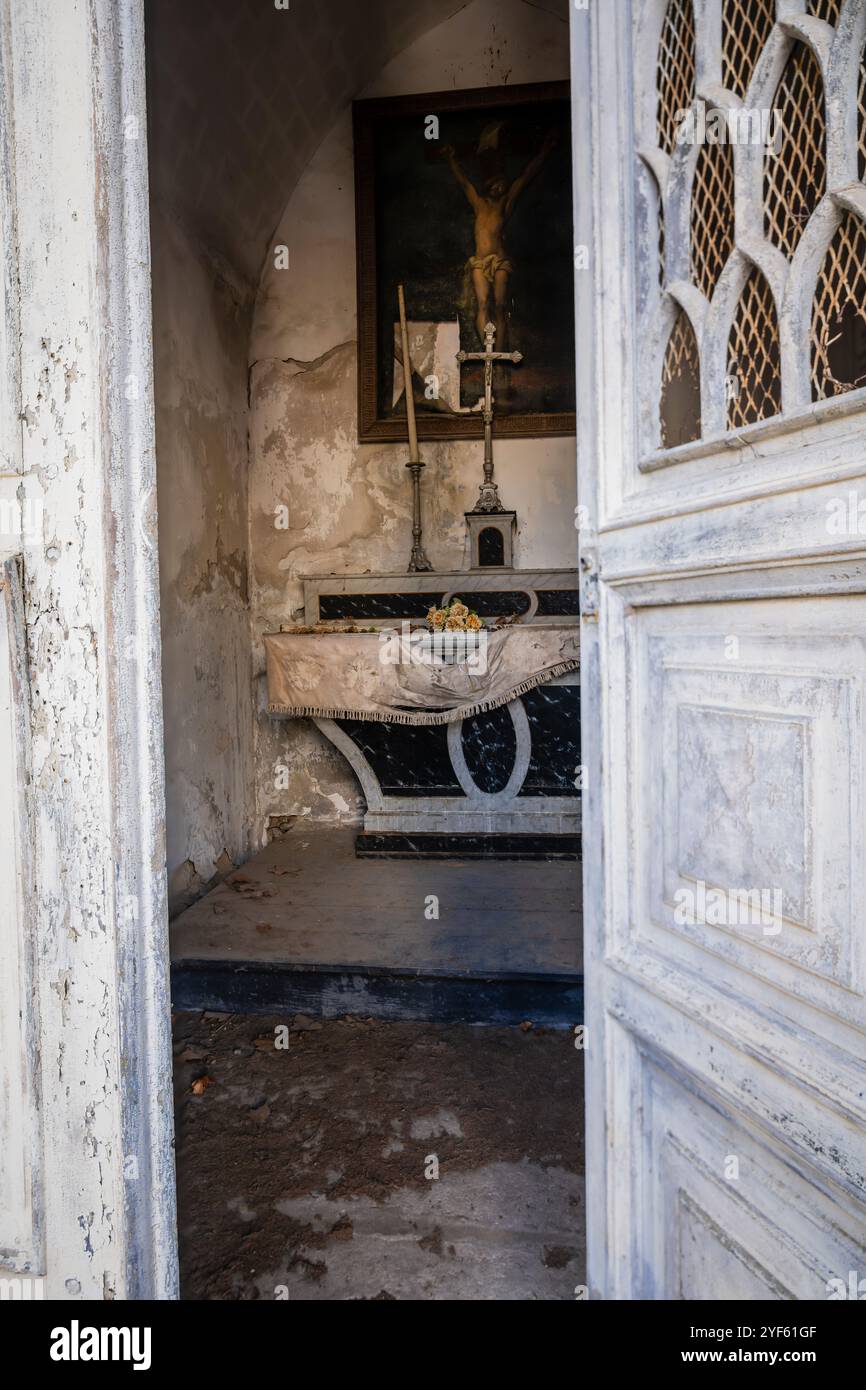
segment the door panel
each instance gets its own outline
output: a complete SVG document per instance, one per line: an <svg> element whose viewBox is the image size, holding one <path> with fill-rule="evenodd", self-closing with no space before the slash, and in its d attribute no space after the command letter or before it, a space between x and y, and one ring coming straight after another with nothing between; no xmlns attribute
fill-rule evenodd
<svg viewBox="0 0 866 1390"><path fill-rule="evenodd" d="M823 1193L820 1172L806 1168L802 1175L792 1169L784 1149L769 1142L743 1111L724 1111L713 1099L694 1090L688 1078L671 1073L665 1059L646 1050L639 1059L642 1101L648 1121L643 1160L649 1172L644 1241L652 1256L654 1295L661 1298L708 1299L826 1298L826 1286L837 1270L856 1269L864 1236L862 1216L841 1197ZM718 1154L725 1154L724 1168L719 1168ZM850 1236L857 1232L861 1245Z"/></svg>
<svg viewBox="0 0 866 1390"><path fill-rule="evenodd" d="M840 1017L862 1021L864 972L861 911L866 820L863 797L864 759L862 716L866 675L866 635L855 632L863 611L861 598L841 597L643 609L631 620L632 694L635 716L632 751L635 762L633 825L649 822L649 834L635 837L638 910L633 916L638 939L658 951L686 957L695 945Z"/></svg>
<svg viewBox="0 0 866 1390"><path fill-rule="evenodd" d="M582 590L589 1282L593 1298L830 1298L866 1275L866 574L866 393L858 380L813 403L814 327L828 248L851 210L866 217L852 114L866 30L866 0L847 0L835 25L805 16L794 2L764 32L735 92L724 50L730 7L713 0L621 0L572 14L576 240L589 251L577 273L579 507ZM716 158L661 131L659 93L672 68L684 110L699 100L726 111L772 104L780 75L805 47L816 60L828 156L826 179L790 258L769 243L763 221L765 149L734 145L728 213L700 200L699 162ZM782 345L774 415L728 428L727 392L754 378L730 347L745 285L758 274L766 281ZM672 326L683 313L691 326L701 390L700 437L666 450L658 438ZM715 286L706 287L695 267L694 228L715 217L732 242ZM866 264L841 292L866 326Z"/></svg>

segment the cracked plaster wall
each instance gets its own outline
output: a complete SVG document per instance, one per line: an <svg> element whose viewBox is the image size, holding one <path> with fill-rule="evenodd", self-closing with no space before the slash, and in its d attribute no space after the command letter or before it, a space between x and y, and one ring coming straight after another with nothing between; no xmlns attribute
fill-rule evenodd
<svg viewBox="0 0 866 1390"><path fill-rule="evenodd" d="M259 291L250 346L251 421L250 496L251 597L256 698L256 783L260 834L271 815L298 815L325 822L358 822L364 809L360 789L348 765L309 721L278 722L267 717L262 633L299 618L302 599L301 575L404 571L411 537L410 495L405 468L405 444L357 444L354 198L351 108L347 105L296 185L273 240L289 247L290 269L279 272L268 258ZM567 6L563 3L529 4L524 0L476 0L402 52L361 95L376 96L563 79L568 77ZM503 498L518 511L517 566L572 566L576 563L574 439L503 440L496 445L496 467ZM464 511L473 505L481 472L481 445L470 440L422 444L426 468L424 503L425 547L436 570L462 569L466 563ZM275 527L275 509L288 507L288 530Z"/></svg>
<svg viewBox="0 0 866 1390"><path fill-rule="evenodd" d="M226 263L194 237L171 211L158 203L152 208L154 341L166 769L167 841L170 905L174 911L201 893L208 881L249 854L252 825L252 723L247 522L248 495L246 365L252 296Z"/></svg>

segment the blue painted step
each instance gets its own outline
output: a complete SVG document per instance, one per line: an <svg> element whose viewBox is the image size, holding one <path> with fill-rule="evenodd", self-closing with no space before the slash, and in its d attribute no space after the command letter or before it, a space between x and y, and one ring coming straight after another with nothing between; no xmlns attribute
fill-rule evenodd
<svg viewBox="0 0 866 1390"><path fill-rule="evenodd" d="M510 1026L529 1020L539 1027L568 1028L583 1023L583 976L574 975L534 974L477 976L419 973L410 970L362 968L355 966L297 966L289 963L194 960L187 959L172 965L172 1006L176 1011L201 1010L248 1014L301 1013L326 1018L357 1015L391 1021L415 1021Z"/></svg>

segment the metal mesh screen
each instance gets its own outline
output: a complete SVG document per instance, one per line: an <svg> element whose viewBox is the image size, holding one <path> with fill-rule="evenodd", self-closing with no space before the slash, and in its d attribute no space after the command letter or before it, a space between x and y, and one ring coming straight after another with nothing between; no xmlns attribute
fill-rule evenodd
<svg viewBox="0 0 866 1390"><path fill-rule="evenodd" d="M728 352L728 429L735 429L773 416L781 412L781 386L779 333L775 307L769 284L756 267L750 275L740 297L729 337Z"/></svg>
<svg viewBox="0 0 866 1390"><path fill-rule="evenodd" d="M811 342L812 397L816 400L839 395L866 384L866 228L853 213L846 213L830 244L818 277L812 311Z"/></svg>
<svg viewBox="0 0 866 1390"><path fill-rule="evenodd" d="M825 151L826 129L823 85L817 61L806 45L798 43L793 48L776 92L774 106L778 112L778 141L766 149L764 174L764 226L767 237L791 259L808 220L824 193L826 185L826 166Z"/></svg>
<svg viewBox="0 0 866 1390"><path fill-rule="evenodd" d="M669 0L663 24L658 53L657 72L657 127L659 144L669 155L675 147L678 116L691 105L695 94L695 30L692 0Z"/></svg>
<svg viewBox="0 0 866 1390"><path fill-rule="evenodd" d="M766 238L792 261L807 224L827 191L827 127L824 89L819 62L806 42L793 41L772 102L774 139L768 140L763 156L763 225ZM810 342L812 396L817 401L866 385L866 220L847 212L838 226L821 268L814 294ZM775 302L766 278L752 266L739 299L727 343L726 427L734 431L782 413L780 332ZM691 192L689 231L690 279L711 300L734 248L734 151L730 141L703 141L697 153ZM658 143L670 155L676 149L679 123L696 96L696 36L693 0L667 0L656 66ZM661 442L666 449L701 438L700 351L686 311L679 309L664 353L660 405ZM777 22L777 0L720 0L722 80L725 88L746 103L753 78ZM861 51L857 92L858 178L866 184L866 47ZM848 0L801 0L803 10L837 27ZM663 289L666 232L662 197L658 201L658 278Z"/></svg>
<svg viewBox="0 0 866 1390"><path fill-rule="evenodd" d="M684 311L680 310L670 335L663 362L660 407L661 441L663 448L670 448L701 438L700 364L697 342L690 322Z"/></svg>
<svg viewBox="0 0 866 1390"><path fill-rule="evenodd" d="M690 247L692 280L710 299L734 244L734 167L732 146L728 143L712 145L704 143L701 147L697 159L691 201L691 230Z"/></svg>
<svg viewBox="0 0 866 1390"><path fill-rule="evenodd" d="M843 0L809 0L807 7L809 13L835 26L839 19L843 4Z"/></svg>
<svg viewBox="0 0 866 1390"><path fill-rule="evenodd" d="M722 73L724 86L744 98L759 56L772 30L775 16L775 0L723 0L722 25Z"/></svg>

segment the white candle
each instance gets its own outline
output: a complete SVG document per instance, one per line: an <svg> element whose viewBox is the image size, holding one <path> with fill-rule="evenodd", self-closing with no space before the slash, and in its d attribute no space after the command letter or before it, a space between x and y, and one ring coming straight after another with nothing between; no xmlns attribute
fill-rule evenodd
<svg viewBox="0 0 866 1390"><path fill-rule="evenodd" d="M403 284L398 289L404 380L404 389L408 426L410 454L410 462L420 462L419 458L411 362L409 351L408 333Z"/></svg>

